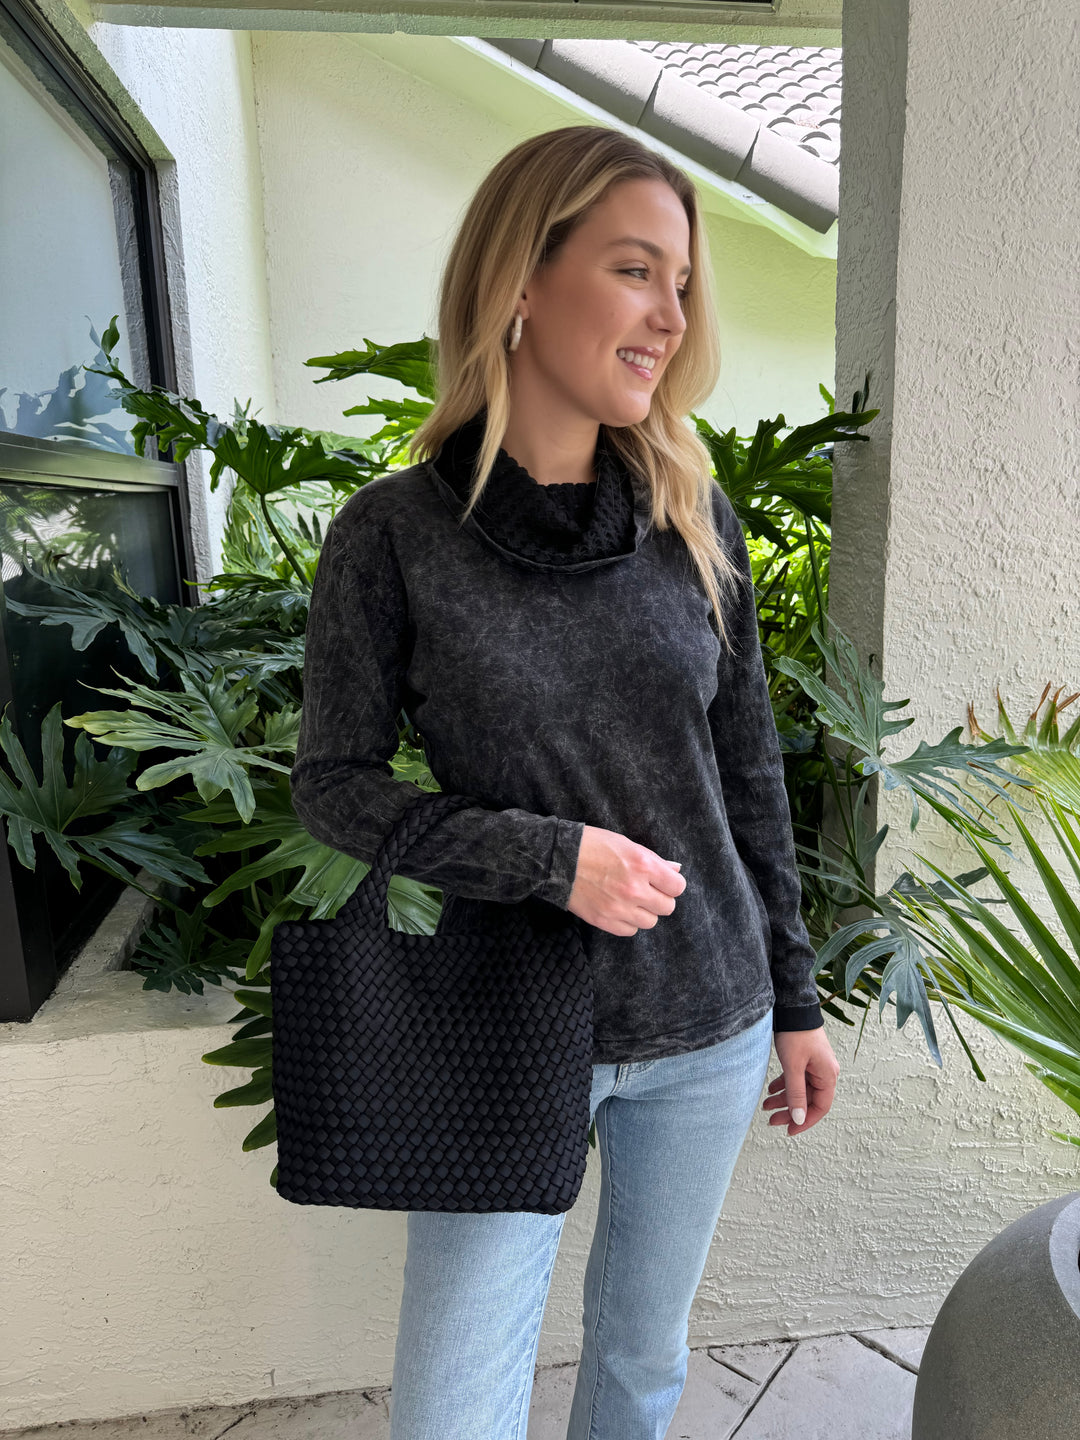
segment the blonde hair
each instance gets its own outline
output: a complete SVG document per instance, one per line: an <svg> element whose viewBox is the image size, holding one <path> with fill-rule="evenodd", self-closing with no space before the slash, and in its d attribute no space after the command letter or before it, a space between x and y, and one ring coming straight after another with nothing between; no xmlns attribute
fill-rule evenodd
<svg viewBox="0 0 1080 1440"><path fill-rule="evenodd" d="M657 383L646 419L625 427L602 427L613 450L649 484L652 522L660 531L672 524L684 540L710 602L721 640L729 643L722 617L721 590L734 589L742 578L718 539L712 517L712 478L708 448L685 422L686 415L713 392L719 371L720 354L707 241L693 184L682 170L629 136L602 126L563 127L524 140L502 157L483 180L467 208L443 272L439 300L437 341L432 345L437 402L409 443L410 460L433 458L447 437L483 409L487 419L465 515L469 514L482 493L510 419L510 365L506 339L519 296L536 268L550 261L572 231L611 186L630 179L651 178L666 181L681 200L689 222L691 275L684 304L686 327L681 344Z"/></svg>

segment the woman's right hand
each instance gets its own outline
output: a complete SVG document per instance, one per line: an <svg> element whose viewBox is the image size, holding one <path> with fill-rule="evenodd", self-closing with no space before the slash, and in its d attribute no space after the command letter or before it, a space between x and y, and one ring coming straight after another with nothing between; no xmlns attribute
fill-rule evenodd
<svg viewBox="0 0 1080 1440"><path fill-rule="evenodd" d="M615 935L629 936L656 925L659 916L672 914L676 898L685 888L687 880L678 873L681 864L664 859L648 848L617 832L585 824L583 831L574 880L567 908L587 923Z"/></svg>

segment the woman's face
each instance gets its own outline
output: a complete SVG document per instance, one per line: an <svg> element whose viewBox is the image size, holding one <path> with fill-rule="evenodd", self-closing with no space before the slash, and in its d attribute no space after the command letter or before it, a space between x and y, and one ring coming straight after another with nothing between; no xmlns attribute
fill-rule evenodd
<svg viewBox="0 0 1080 1440"><path fill-rule="evenodd" d="M689 273L689 221L680 199L664 180L635 179L616 183L577 226L547 266L540 266L528 283L517 306L525 318L519 348L511 354L511 400L535 404L554 421L623 427L646 418L656 385L680 344L686 327L681 298Z"/></svg>

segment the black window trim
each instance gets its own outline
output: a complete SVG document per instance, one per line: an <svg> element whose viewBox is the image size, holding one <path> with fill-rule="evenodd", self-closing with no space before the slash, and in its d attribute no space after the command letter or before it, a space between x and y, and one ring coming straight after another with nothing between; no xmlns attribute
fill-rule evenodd
<svg viewBox="0 0 1080 1440"><path fill-rule="evenodd" d="M130 168L150 381L175 393L178 389L158 179L155 161L77 56L27 0L0 0L0 33L41 80L47 90L92 127ZM49 440L0 432L0 480L126 491L164 490L170 493L175 562L182 604L198 604L195 588L182 582L197 578L191 527L187 466L167 457L152 459L71 442ZM26 871L0 835L0 1015L0 1022L29 1021L55 989L59 970L45 915L44 884L38 871ZM0 709L14 697L3 627L3 594L0 586ZM12 704L7 711L18 734L17 708Z"/></svg>

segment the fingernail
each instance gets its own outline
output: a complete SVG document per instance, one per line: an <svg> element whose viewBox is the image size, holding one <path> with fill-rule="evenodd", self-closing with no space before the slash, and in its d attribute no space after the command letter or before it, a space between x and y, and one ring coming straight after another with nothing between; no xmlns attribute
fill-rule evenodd
<svg viewBox="0 0 1080 1440"><path fill-rule="evenodd" d="M791 1112L793 1122L797 1125L804 1123L806 1112L802 1107L794 1107Z"/></svg>

